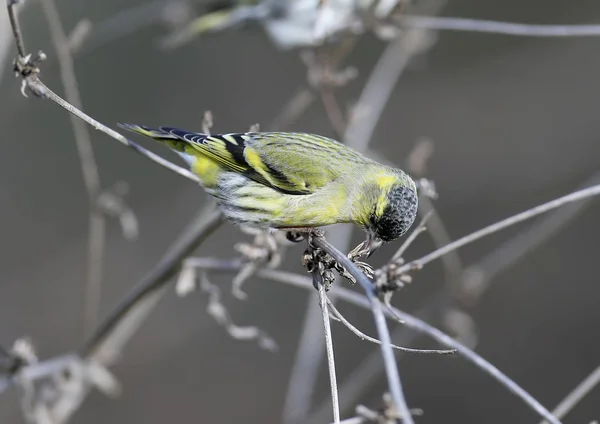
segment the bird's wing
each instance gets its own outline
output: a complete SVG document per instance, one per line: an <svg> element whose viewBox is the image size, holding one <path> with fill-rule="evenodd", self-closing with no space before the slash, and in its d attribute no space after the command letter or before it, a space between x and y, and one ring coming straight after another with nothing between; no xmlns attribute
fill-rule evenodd
<svg viewBox="0 0 600 424"><path fill-rule="evenodd" d="M359 162L367 160L356 152L329 138L305 133L279 133L275 132L255 133L238 133L209 135L187 131L171 127L161 127L157 130L142 126L121 124L125 128L152 137L178 150L189 154L191 147L227 169L244 175L257 182L288 194L299 195L310 194L329 182L335 179L343 172L348 160ZM186 142L187 146L176 146L177 141Z"/></svg>
<svg viewBox="0 0 600 424"><path fill-rule="evenodd" d="M251 150L251 156L256 155L260 158L255 161L261 164L270 175L274 176L282 187L304 193L312 193L330 182L335 180L341 175L348 172L348 168L360 163L366 163L368 159L344 145L332 139L318 135L306 133L268 132L264 133L251 133L246 144ZM249 158L248 152L245 158Z"/></svg>

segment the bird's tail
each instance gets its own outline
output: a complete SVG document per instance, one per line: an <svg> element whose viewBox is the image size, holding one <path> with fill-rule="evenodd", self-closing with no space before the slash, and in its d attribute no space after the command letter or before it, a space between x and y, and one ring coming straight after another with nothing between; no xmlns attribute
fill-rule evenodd
<svg viewBox="0 0 600 424"><path fill-rule="evenodd" d="M160 129L151 128L146 126L127 123L118 123L117 125L122 128L154 139L164 145L168 147L176 153L190 166L192 165L194 158L191 154L187 152L190 144L174 135Z"/></svg>

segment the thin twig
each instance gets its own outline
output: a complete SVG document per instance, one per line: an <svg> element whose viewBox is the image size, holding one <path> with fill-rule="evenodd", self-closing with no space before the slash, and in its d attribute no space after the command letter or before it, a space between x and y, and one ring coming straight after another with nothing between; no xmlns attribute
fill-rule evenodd
<svg viewBox="0 0 600 424"><path fill-rule="evenodd" d="M588 198L578 202L573 203L559 209L531 225L531 227L523 231L486 255L476 263L466 268L458 281L460 285L458 295L462 300L472 304L483 294L489 285L490 281L500 273L506 270L520 261L529 253L543 244L574 220L592 202L593 198ZM600 184L600 172L596 172L579 187L583 188Z"/></svg>
<svg viewBox="0 0 600 424"><path fill-rule="evenodd" d="M422 320L410 314L404 312L392 306L382 311L389 317L402 321L403 325L419 333L427 335L441 344L457 351L458 355L462 356L499 382L511 392L520 398L541 416L553 424L561 424L554 416L535 399L515 382L478 354L453 338ZM275 270L258 270L257 276L301 288L313 290L312 279L298 274ZM363 308L372 310L370 299L351 290L338 286L333 286L329 293L330 298L337 298ZM242 261L224 261L208 258L194 258L192 263L197 267L212 271L234 272L242 266ZM340 263L345 267L348 259L338 250L341 259ZM353 276L362 275L357 281L367 279L358 269ZM317 238L313 243L319 247L322 240ZM334 256L331 251L326 251L338 261L338 255ZM430 310L431 303L425 307ZM352 263L353 268L357 267Z"/></svg>
<svg viewBox="0 0 600 424"><path fill-rule="evenodd" d="M376 344L382 344L378 339L369 336L360 331L343 316L335 306L331 300L327 297L327 301L329 308L334 316L351 331L360 338ZM405 353L431 354L448 355L456 354L456 350L452 349L441 350L439 349L415 349L403 347L392 344L392 348L399 350Z"/></svg>
<svg viewBox="0 0 600 424"><path fill-rule="evenodd" d="M83 120L95 129L100 131L111 137L145 157L158 164L194 182L199 183L198 177L188 170L172 163L158 155L129 140L122 135L84 113L67 102L51 90L36 76L32 76L26 79L28 88L38 96L49 99L72 114Z"/></svg>
<svg viewBox="0 0 600 424"><path fill-rule="evenodd" d="M502 220L495 223L461 238L416 260L410 262L398 269L398 273L405 272L416 267L421 267L438 258L450 252L491 234L529 219L569 203L575 202L590 197L600 194L600 184L598 184L563 196Z"/></svg>
<svg viewBox="0 0 600 424"><path fill-rule="evenodd" d="M304 321L294 362L286 394L283 411L283 420L284 424L295 423L304 423L310 410L312 394L316 385L324 350L324 340L319 329L320 320L318 298L313 291L309 296L308 304L306 309ZM338 246L349 246L351 234L350 228L345 231L331 231L330 240Z"/></svg>
<svg viewBox="0 0 600 424"><path fill-rule="evenodd" d="M345 419L340 422L340 424L364 424L367 422L365 418L363 417L354 417L346 419Z"/></svg>
<svg viewBox="0 0 600 424"><path fill-rule="evenodd" d="M423 40L427 35L428 31L420 28L415 28L393 41L388 45L375 66L363 90L352 117L347 125L344 139L348 145L360 151L364 151L367 147L377 124L399 78L413 56L422 50Z"/></svg>
<svg viewBox="0 0 600 424"><path fill-rule="evenodd" d="M339 399L338 394L337 380L335 366L335 360L331 328L331 324L329 316L329 311L327 305L328 300L323 282L318 270L319 269L313 270L313 283L317 288L319 296L319 303L322 313L322 317L323 323L328 366L332 401L333 415L334 423L340 423Z"/></svg>
<svg viewBox="0 0 600 424"><path fill-rule="evenodd" d="M84 183L87 191L89 204L88 253L88 260L86 284L86 292L84 303L83 335L87 337L97 322L101 297L102 269L105 241L105 217L98 207L97 202L101 192L101 186L98 168L94 154L90 134L84 122L78 119L74 115L70 115L70 120L74 135L80 162ZM76 76L68 38L65 32L54 0L42 0L41 4L50 30L50 37L58 58L60 76L64 87L66 100L78 109L83 110L83 106Z"/></svg>
<svg viewBox="0 0 600 424"><path fill-rule="evenodd" d="M519 386L511 379L500 371L500 370L467 347L441 331L411 315L402 312L392 307L388 307L389 310L396 319L403 324L416 330L430 335L444 345L457 349L460 354L473 363L493 376L511 392L521 398L533 409L539 414L551 423L556 424L561 422L555 417L542 405L532 396Z"/></svg>
<svg viewBox="0 0 600 424"><path fill-rule="evenodd" d="M343 384L340 388L340 397L341 401L340 406L342 411L350 410L359 400L364 392L375 383L379 381L379 375L385 370L381 360L381 356L378 351L373 351L355 367L345 379ZM448 291L446 290L433 295L414 315L418 318L427 322L432 320L437 317L437 313L447 303L444 298L447 298ZM392 339L398 345L406 346L411 344L415 340L419 334L404 326L397 326L392 335ZM306 424L316 424L324 422L328 418L329 410L329 402L321 402L321 404L306 421Z"/></svg>
<svg viewBox="0 0 600 424"><path fill-rule="evenodd" d="M400 18L400 22L408 27L417 28L424 28L432 30L447 30L481 32L492 33L506 35L538 37L575 37L600 36L600 25L596 24L586 25L545 25L525 24L474 19L450 17L440 17L407 15Z"/></svg>
<svg viewBox="0 0 600 424"><path fill-rule="evenodd" d="M337 249L323 237L313 237L314 245L326 252L355 278L367 295L378 333L383 359L385 365L389 388L395 406L401 414L403 421L407 424L414 424L413 420L406 402L402 388L399 372L394 356L389 332L383 311L382 305L378 298L373 284L346 255Z"/></svg>
<svg viewBox="0 0 600 424"><path fill-rule="evenodd" d="M7 7L9 19L13 34L13 37L15 41L18 55L23 58L26 56L26 52L25 48L24 41L20 27L19 21L16 16L15 10L15 6L19 3L17 0L7 0Z"/></svg>
<svg viewBox="0 0 600 424"><path fill-rule="evenodd" d="M552 412L558 419L564 418L565 415L570 411L588 394L600 383L600 365L590 374L574 389L569 393L567 397L560 402ZM543 421L539 424L548 424L548 421Z"/></svg>

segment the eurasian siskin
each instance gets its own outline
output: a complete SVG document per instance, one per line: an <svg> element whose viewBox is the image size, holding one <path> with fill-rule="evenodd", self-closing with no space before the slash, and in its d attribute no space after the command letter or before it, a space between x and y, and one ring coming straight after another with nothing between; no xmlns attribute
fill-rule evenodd
<svg viewBox="0 0 600 424"><path fill-rule="evenodd" d="M178 153L198 176L206 191L216 198L222 213L233 223L261 228L296 230L318 227L338 223L355 223L365 228L368 236L364 247L371 253L384 241L394 240L403 235L412 225L416 217L418 201L415 182L402 170L383 165L332 139L310 133L254 132L207 135L170 127L151 128L132 124L118 124L124 128L155 139Z"/></svg>

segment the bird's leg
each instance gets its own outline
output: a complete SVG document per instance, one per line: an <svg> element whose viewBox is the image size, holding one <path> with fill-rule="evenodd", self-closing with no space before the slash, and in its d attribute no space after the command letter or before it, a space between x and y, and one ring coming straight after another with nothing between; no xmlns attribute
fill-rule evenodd
<svg viewBox="0 0 600 424"><path fill-rule="evenodd" d="M286 228L286 239L291 242L295 243L300 242L306 239L308 235L313 234L321 234L319 228L307 227L296 227L292 228Z"/></svg>
<svg viewBox="0 0 600 424"><path fill-rule="evenodd" d="M304 234L295 230L291 230L293 231L286 231L286 239L289 241L293 243L297 243L303 241L305 238Z"/></svg>
<svg viewBox="0 0 600 424"><path fill-rule="evenodd" d="M375 235L370 232L368 232L365 240L358 245L347 254L348 258L355 262L359 259L364 257L366 259L370 257L384 242Z"/></svg>

